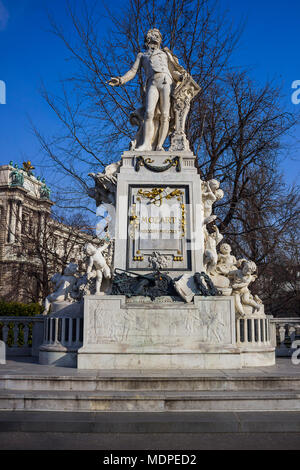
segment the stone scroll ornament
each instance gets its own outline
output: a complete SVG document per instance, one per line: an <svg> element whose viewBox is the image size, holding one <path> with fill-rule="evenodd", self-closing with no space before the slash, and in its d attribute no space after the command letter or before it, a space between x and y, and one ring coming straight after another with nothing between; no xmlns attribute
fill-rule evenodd
<svg viewBox="0 0 300 470"><path fill-rule="evenodd" d="M170 158L165 160L164 163L168 163L166 164L168 165L160 166L151 165L151 162L149 158L144 158L143 156L139 156L136 158L135 167L135 171L139 171L141 166L143 166L149 170L149 171L156 172L156 173L163 172L168 170L172 167L176 167L176 172L180 172L181 171L181 167L180 158L178 157L177 156L171 159Z"/></svg>

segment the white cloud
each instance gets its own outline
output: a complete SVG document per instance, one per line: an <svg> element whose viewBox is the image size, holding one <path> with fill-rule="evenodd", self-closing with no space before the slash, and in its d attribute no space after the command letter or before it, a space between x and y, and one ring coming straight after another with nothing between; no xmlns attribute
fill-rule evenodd
<svg viewBox="0 0 300 470"><path fill-rule="evenodd" d="M7 9L1 0L0 1L0 31L6 30L4 29L6 28L9 18L9 13Z"/></svg>

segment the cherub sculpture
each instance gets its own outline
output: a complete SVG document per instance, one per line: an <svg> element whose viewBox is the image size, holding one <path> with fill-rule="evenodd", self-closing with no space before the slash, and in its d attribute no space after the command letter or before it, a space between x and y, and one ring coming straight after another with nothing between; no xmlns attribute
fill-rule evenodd
<svg viewBox="0 0 300 470"><path fill-rule="evenodd" d="M231 247L228 243L224 243L220 245L220 252L218 255L216 270L219 274L226 275L236 267L236 262L237 264L236 258L231 253Z"/></svg>
<svg viewBox="0 0 300 470"><path fill-rule="evenodd" d="M96 274L96 285L95 294L100 296L100 291L103 278L107 279L111 279L111 271L102 253L108 247L109 243L106 244L100 247L97 247L90 243L87 243L84 248L85 253L88 255L87 278L88 281L93 275L92 271L94 267Z"/></svg>
<svg viewBox="0 0 300 470"><path fill-rule="evenodd" d="M246 313L244 307L247 306L253 307L254 311L259 311L262 303L258 296L253 297L253 296L250 292L248 287L257 277L255 273L257 269L256 264L252 261L242 259L237 262L238 269L232 271L227 274L231 282L231 286L233 290L232 294L235 300L235 306L236 312L242 316L245 316Z"/></svg>
<svg viewBox="0 0 300 470"><path fill-rule="evenodd" d="M59 273L55 273L52 277L51 280L55 287L55 291L51 294L46 297L45 302L45 309L44 314L48 313L52 302L62 302L68 300L70 300L70 296L75 283L77 279L75 276L78 268L78 265L74 263L69 263L64 270L63 275Z"/></svg>
<svg viewBox="0 0 300 470"><path fill-rule="evenodd" d="M219 231L217 226L213 224L212 229L212 233L208 233L207 229L205 227L204 234L204 244L205 248L204 253L203 262L207 273L210 274L214 273L216 268L217 262L218 261L217 246L223 238L222 234Z"/></svg>
<svg viewBox="0 0 300 470"><path fill-rule="evenodd" d="M212 222L216 219L216 215L212 215L212 207L215 202L223 198L224 194L222 190L219 188L220 184L218 180L212 179L206 182L204 180L202 183L202 195L203 211L204 219L203 223L206 225Z"/></svg>

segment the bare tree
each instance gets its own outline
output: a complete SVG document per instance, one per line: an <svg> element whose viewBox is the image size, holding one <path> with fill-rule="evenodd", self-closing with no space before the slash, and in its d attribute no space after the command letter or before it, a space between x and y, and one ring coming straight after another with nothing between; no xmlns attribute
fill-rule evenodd
<svg viewBox="0 0 300 470"><path fill-rule="evenodd" d="M6 281L11 290L5 291L5 300L20 300L28 302L40 302L47 297L52 288L50 280L52 275L56 272L62 272L68 263L77 262L81 270L84 259L82 247L88 241L94 241L93 229L86 227L81 214L75 214L69 219L55 218L49 213L42 213L40 217L35 214L24 212L22 219L20 229L15 232L14 241L10 246L10 251L7 255L6 260L10 278ZM3 229L9 229L6 225ZM15 213L16 219L19 214Z"/></svg>

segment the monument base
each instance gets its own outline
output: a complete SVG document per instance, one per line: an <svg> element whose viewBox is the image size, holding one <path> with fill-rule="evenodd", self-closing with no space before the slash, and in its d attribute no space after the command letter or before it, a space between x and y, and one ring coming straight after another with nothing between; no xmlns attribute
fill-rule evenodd
<svg viewBox="0 0 300 470"><path fill-rule="evenodd" d="M153 302L146 299L135 298L127 299L123 296L94 296L85 296L84 311L84 334L83 347L78 350L77 367L81 369L122 370L134 370L237 369L247 366L268 365L274 364L275 360L274 348L267 344L260 344L253 353L253 360L251 364L251 351L243 353L236 343L235 314L233 297L195 297L193 303L188 304L178 301L174 301L169 297L160 298Z"/></svg>

